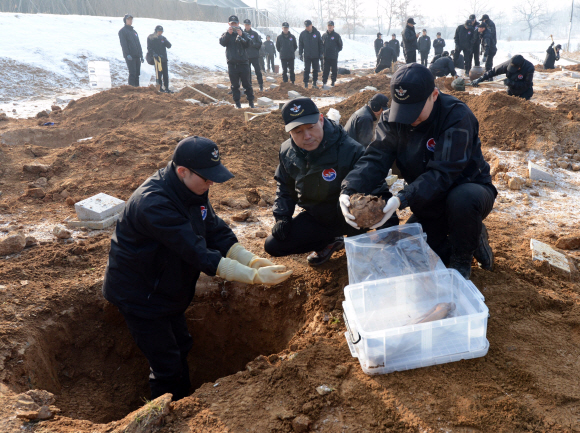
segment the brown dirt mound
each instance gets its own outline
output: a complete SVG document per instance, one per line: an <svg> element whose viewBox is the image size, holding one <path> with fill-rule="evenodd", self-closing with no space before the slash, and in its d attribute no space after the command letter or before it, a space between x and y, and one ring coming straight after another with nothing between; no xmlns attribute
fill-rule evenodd
<svg viewBox="0 0 580 433"><path fill-rule="evenodd" d="M580 72L580 64L573 64L575 65L563 66L564 69L571 71Z"/></svg>
<svg viewBox="0 0 580 433"><path fill-rule="evenodd" d="M349 82L338 85L335 88L334 96L349 96L361 91L360 90L367 86L371 86L377 88L378 92L386 94L390 91L390 78L385 75L379 74L372 74L365 76L356 78Z"/></svg>
<svg viewBox="0 0 580 433"><path fill-rule="evenodd" d="M331 106L339 111L341 115L340 123L343 127L355 111L368 104L369 100L378 92L366 90L366 91L357 93L345 100L333 106ZM388 88L384 94L390 99L390 92Z"/></svg>
<svg viewBox="0 0 580 433"><path fill-rule="evenodd" d="M314 89L311 87L312 83L309 83L310 87L305 89L300 80L301 85L296 84L280 82L278 88L274 89L270 89L268 84L273 84L265 82L265 89L263 93L263 96L273 99L288 99L288 91L296 91L305 97L312 97L333 96L333 90L323 90L319 87L323 84L318 82L319 89ZM256 96L262 96L262 92L257 92Z"/></svg>
<svg viewBox="0 0 580 433"><path fill-rule="evenodd" d="M182 100L187 99L195 99L205 104L209 104L215 102L211 99L194 90L189 87L185 87L177 93L176 92L175 97ZM231 101L231 96L227 94L228 90L215 88L206 84L196 84L192 86L201 91L207 95L214 98L218 100L228 100L228 95Z"/></svg>
<svg viewBox="0 0 580 433"><path fill-rule="evenodd" d="M447 92L453 91L453 87L452 89L451 84L454 80L454 77L440 77L435 80L435 83L438 88Z"/></svg>

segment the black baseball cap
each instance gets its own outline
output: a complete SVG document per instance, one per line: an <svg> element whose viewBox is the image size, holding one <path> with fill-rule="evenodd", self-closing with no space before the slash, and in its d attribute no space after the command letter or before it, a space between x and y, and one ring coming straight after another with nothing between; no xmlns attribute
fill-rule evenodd
<svg viewBox="0 0 580 433"><path fill-rule="evenodd" d="M164 30L162 26L161 25L157 25L155 28L155 32L160 31L162 31L163 33Z"/></svg>
<svg viewBox="0 0 580 433"><path fill-rule="evenodd" d="M391 35L396 37L396 34L394 33Z"/></svg>
<svg viewBox="0 0 580 433"><path fill-rule="evenodd" d="M556 49L560 49L563 47L559 44L555 46Z"/></svg>
<svg viewBox="0 0 580 433"><path fill-rule="evenodd" d="M524 61L525 61L523 56L518 54L518 55L513 56L507 69L508 72L513 73L517 71L524 63Z"/></svg>
<svg viewBox="0 0 580 433"><path fill-rule="evenodd" d="M307 27L311 25L312 25L312 21L310 20L305 20L304 22L304 26Z"/></svg>
<svg viewBox="0 0 580 433"><path fill-rule="evenodd" d="M328 21L327 24L327 25L332 26L336 25L334 23L334 21L330 20L332 21Z"/></svg>
<svg viewBox="0 0 580 433"><path fill-rule="evenodd" d="M410 124L416 121L420 115L424 107L427 100L435 88L434 77L428 68L417 63L413 63L402 66L398 69L393 76L391 81L390 88L392 98L388 121L406 124Z"/></svg>
<svg viewBox="0 0 580 433"><path fill-rule="evenodd" d="M246 19L242 22L245 24L251 24L251 21L248 19Z"/></svg>
<svg viewBox="0 0 580 433"><path fill-rule="evenodd" d="M388 102L389 100L387 96L383 94L379 93L373 96L370 100L368 104L372 110L376 112L380 110L381 108L385 111L388 107Z"/></svg>
<svg viewBox="0 0 580 433"><path fill-rule="evenodd" d="M228 18L228 23L232 22L239 23L239 20L237 16L235 15L233 15Z"/></svg>
<svg viewBox="0 0 580 433"><path fill-rule="evenodd" d="M130 14L128 13L124 15L123 22L126 23L126 21L128 18L132 18L134 17Z"/></svg>
<svg viewBox="0 0 580 433"><path fill-rule="evenodd" d="M283 22L282 25L283 28L289 28L289 24L287 22Z"/></svg>
<svg viewBox="0 0 580 433"><path fill-rule="evenodd" d="M408 18L407 23L416 24L413 18Z"/></svg>
<svg viewBox="0 0 580 433"><path fill-rule="evenodd" d="M487 20L489 20L489 15L487 14L483 14L480 20L480 21Z"/></svg>
<svg viewBox="0 0 580 433"><path fill-rule="evenodd" d="M471 14L469 17L470 20L474 20L476 19L476 15L475 14Z"/></svg>
<svg viewBox="0 0 580 433"><path fill-rule="evenodd" d="M377 34L377 38L379 36L382 36L382 33L378 32Z"/></svg>
<svg viewBox="0 0 580 433"><path fill-rule="evenodd" d="M282 108L282 115L285 125L286 132L289 132L293 129L304 124L314 124L318 122L320 118L320 113L318 108L314 102L309 98L304 97L302 98L298 98L288 101Z"/></svg>
<svg viewBox="0 0 580 433"><path fill-rule="evenodd" d="M472 27L472 20L466 20L465 24L463 25L470 27Z"/></svg>
<svg viewBox="0 0 580 433"><path fill-rule="evenodd" d="M478 27L481 28L485 28L487 29L488 27L486 23L484 22L482 22L478 24Z"/></svg>
<svg viewBox="0 0 580 433"><path fill-rule="evenodd" d="M216 183L222 183L234 177L234 176L226 167L222 165L218 148L216 143L207 138L196 136L192 136L180 141L175 149L172 160L175 165L185 167L203 177Z"/></svg>
<svg viewBox="0 0 580 433"><path fill-rule="evenodd" d="M441 34L441 32L437 32L436 36L437 35L440 36Z"/></svg>

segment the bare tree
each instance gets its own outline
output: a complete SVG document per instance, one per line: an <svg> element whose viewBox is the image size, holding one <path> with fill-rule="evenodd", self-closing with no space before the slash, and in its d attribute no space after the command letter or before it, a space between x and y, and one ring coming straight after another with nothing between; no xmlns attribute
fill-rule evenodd
<svg viewBox="0 0 580 433"><path fill-rule="evenodd" d="M269 4L269 9L276 15L279 20L283 21L288 22L290 26L301 27L301 21L300 17L296 13L296 9L294 1L290 0L271 0Z"/></svg>
<svg viewBox="0 0 580 433"><path fill-rule="evenodd" d="M550 17L548 12L543 3L538 0L524 0L514 7L514 11L517 15L517 21L521 22L527 26L523 29L528 31L528 40L531 40L534 29L542 28L550 22Z"/></svg>
<svg viewBox="0 0 580 433"><path fill-rule="evenodd" d="M343 29L345 30L350 40L353 39L357 28L362 27L362 12L363 0L338 0L337 2L333 3L338 17L344 21Z"/></svg>
<svg viewBox="0 0 580 433"><path fill-rule="evenodd" d="M476 14L476 19L480 18L482 14L490 12L487 6L488 2L484 2L483 0L468 0L465 4L463 11L463 15L465 16L465 20L472 14Z"/></svg>
<svg viewBox="0 0 580 433"><path fill-rule="evenodd" d="M408 18L413 17L416 21L420 21L424 18L417 8L413 3L413 0L393 0L394 2L393 11L394 9L394 18L400 25L403 29L406 27Z"/></svg>
<svg viewBox="0 0 580 433"><path fill-rule="evenodd" d="M387 35L391 33L391 28L393 24L393 21L396 17L396 0L384 0L380 2L383 6L384 15L386 20L387 28Z"/></svg>

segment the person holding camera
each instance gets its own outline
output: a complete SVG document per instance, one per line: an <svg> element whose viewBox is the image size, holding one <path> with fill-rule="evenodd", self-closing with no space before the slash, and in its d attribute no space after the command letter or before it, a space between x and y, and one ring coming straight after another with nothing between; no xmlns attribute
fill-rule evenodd
<svg viewBox="0 0 580 433"><path fill-rule="evenodd" d="M247 51L251 44L251 37L239 27L239 20L237 16L233 15L228 18L229 27L227 31L221 35L219 42L222 46L226 47L226 55L228 66L228 72L230 80L233 99L237 108L241 108L240 95L240 81L245 90L246 96L250 107L254 108L254 94L251 81L251 75Z"/></svg>

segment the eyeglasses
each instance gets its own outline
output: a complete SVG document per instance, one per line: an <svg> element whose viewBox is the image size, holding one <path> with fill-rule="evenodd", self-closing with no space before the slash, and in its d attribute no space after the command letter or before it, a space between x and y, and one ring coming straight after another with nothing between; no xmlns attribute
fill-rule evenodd
<svg viewBox="0 0 580 433"><path fill-rule="evenodd" d="M209 182L207 181L210 180L202 176L198 173L192 170L190 170L191 172L195 174L199 177L205 182Z"/></svg>

